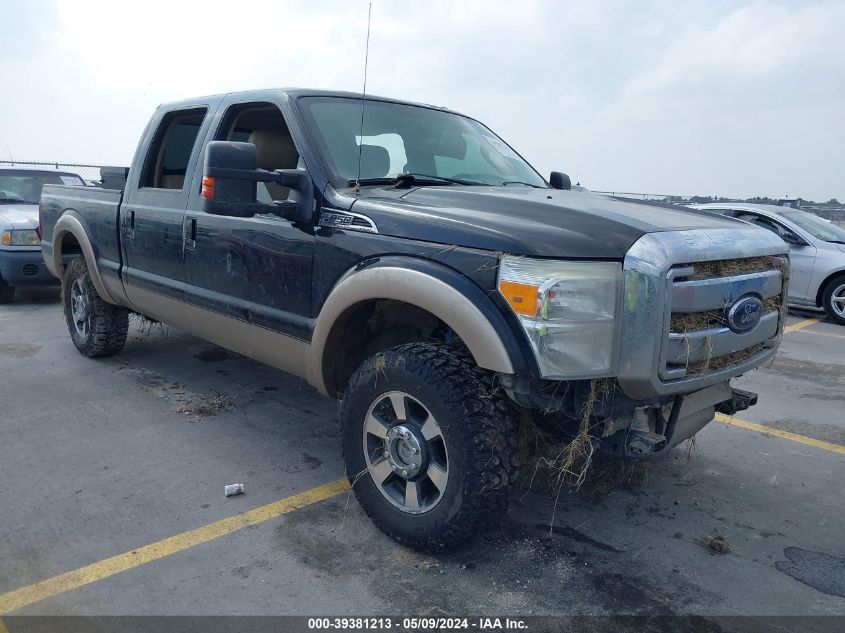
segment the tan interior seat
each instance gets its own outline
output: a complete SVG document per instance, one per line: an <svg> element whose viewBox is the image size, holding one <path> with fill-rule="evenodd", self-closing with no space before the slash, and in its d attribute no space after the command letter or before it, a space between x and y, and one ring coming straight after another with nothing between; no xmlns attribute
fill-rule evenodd
<svg viewBox="0 0 845 633"><path fill-rule="evenodd" d="M249 142L256 146L258 168L272 171L278 169L295 169L298 164L299 156L290 134L286 131L266 129L254 129L249 137ZM288 198L289 188L280 186L274 183L266 183L267 189L273 200L284 200Z"/></svg>
<svg viewBox="0 0 845 633"><path fill-rule="evenodd" d="M159 180L158 187L166 189L182 189L184 182L184 175L160 175Z"/></svg>

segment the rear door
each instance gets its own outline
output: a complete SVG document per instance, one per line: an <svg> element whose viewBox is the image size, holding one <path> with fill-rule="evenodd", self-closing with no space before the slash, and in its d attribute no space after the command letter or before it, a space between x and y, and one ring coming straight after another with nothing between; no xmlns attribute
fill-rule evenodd
<svg viewBox="0 0 845 633"><path fill-rule="evenodd" d="M209 127L216 103L202 103L160 112L151 123L141 146L148 148L145 156L138 156L131 172L131 178L121 212L121 226L124 264L124 282L129 300L142 311L150 314L161 313L154 307L166 299L181 300L184 296L183 220L189 193L189 187L201 150L201 141Z"/></svg>
<svg viewBox="0 0 845 633"><path fill-rule="evenodd" d="M186 300L194 305L302 340L310 340L312 265L315 238L313 226L299 226L289 219L267 213L246 218L211 215L201 211L201 170L197 171L191 186L189 208L185 218L185 240ZM229 140L254 143L257 148L258 168L270 170L298 167L300 155L279 104L272 102L259 102L232 95L222 103L208 140ZM258 183L258 201L268 203L274 200L286 200L292 194L288 189L272 183Z"/></svg>

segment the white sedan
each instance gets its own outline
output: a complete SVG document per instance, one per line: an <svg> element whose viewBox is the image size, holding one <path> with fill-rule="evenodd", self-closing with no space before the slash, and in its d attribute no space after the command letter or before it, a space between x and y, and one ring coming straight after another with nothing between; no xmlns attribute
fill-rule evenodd
<svg viewBox="0 0 845 633"><path fill-rule="evenodd" d="M689 207L729 216L755 224L778 234L789 246L790 260L789 304L798 307L814 309L823 309L834 322L845 326L845 229L799 209L771 205L727 202L693 205Z"/></svg>

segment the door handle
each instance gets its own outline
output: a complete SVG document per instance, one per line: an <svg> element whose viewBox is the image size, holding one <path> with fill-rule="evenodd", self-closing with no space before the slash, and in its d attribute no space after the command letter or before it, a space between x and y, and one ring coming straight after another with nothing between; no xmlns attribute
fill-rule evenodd
<svg viewBox="0 0 845 633"><path fill-rule="evenodd" d="M126 238L128 240L134 240L135 220L135 211L130 209L127 213L127 216L124 222Z"/></svg>
<svg viewBox="0 0 845 633"><path fill-rule="evenodd" d="M190 217L186 219L184 234L184 243L186 249L193 249L196 247L197 225L196 218Z"/></svg>

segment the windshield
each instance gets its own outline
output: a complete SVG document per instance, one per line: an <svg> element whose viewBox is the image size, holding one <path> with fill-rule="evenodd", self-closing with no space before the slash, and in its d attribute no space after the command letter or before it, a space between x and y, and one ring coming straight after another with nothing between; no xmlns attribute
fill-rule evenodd
<svg viewBox="0 0 845 633"><path fill-rule="evenodd" d="M404 174L414 174L416 181L424 181L426 176L445 185L496 185L548 187L539 174L502 140L477 121L452 113L423 107L369 100L365 101L362 132L362 100L338 97L302 97L299 102L307 124L315 137L329 169L335 186L349 186L358 180L359 152L361 165L360 182L365 186L368 180L386 180Z"/></svg>
<svg viewBox="0 0 845 633"><path fill-rule="evenodd" d="M85 185L83 181L79 176L72 174L38 172L22 170L2 170L0 174L0 204L39 204L42 189L45 184Z"/></svg>
<svg viewBox="0 0 845 633"><path fill-rule="evenodd" d="M845 243L845 229L831 223L827 222L819 217L804 211L796 210L778 210L781 215L812 235L817 238L825 241L841 243Z"/></svg>

